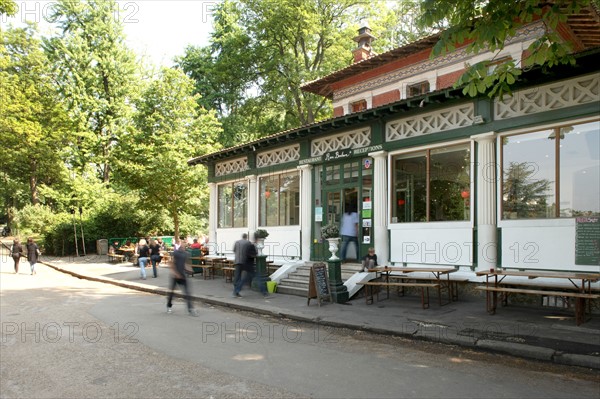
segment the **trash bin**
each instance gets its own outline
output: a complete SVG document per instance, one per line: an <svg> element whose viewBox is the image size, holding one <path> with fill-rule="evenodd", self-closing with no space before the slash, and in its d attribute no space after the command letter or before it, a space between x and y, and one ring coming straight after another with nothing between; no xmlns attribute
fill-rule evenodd
<svg viewBox="0 0 600 399"><path fill-rule="evenodd" d="M108 253L108 240L106 239L98 239L97 242L96 246L97 248L96 250L98 255L107 255Z"/></svg>
<svg viewBox="0 0 600 399"><path fill-rule="evenodd" d="M277 282L273 281L268 281L266 282L268 293L275 293L276 291Z"/></svg>

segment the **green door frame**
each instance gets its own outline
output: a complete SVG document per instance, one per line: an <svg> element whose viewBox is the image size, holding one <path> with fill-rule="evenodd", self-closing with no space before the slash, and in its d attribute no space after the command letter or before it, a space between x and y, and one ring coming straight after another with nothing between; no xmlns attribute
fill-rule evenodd
<svg viewBox="0 0 600 399"><path fill-rule="evenodd" d="M323 206L321 227L328 224L333 217L339 225L345 208L348 193L352 192L355 197L352 201L359 216L358 259L365 255L369 247L373 245L373 236L371 227L372 219L372 210L365 206L366 202L372 202L372 160L367 156L329 164L324 164L322 170L322 182L321 193L315 193L315 197ZM311 260L326 260L330 255L327 240L317 241L314 237L320 236L320 232L314 232L313 241L311 252ZM334 203L330 203L329 199L337 193ZM318 227L317 222L312 225ZM365 243L365 236L369 238ZM370 225L363 227L365 223ZM330 208L335 205L336 209ZM368 158L369 162L365 162Z"/></svg>

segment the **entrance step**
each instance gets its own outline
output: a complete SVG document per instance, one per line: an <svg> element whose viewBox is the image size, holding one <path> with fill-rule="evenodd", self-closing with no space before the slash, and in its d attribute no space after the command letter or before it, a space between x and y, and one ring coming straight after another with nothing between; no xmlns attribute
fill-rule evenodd
<svg viewBox="0 0 600 399"><path fill-rule="evenodd" d="M277 286L277 293L307 297L308 293L310 273L310 270L313 263L321 263L319 262L311 262L298 267L295 272L290 273L286 278L281 279ZM341 272L342 281L344 282L350 278L353 275L361 270L362 266L360 263L345 263L341 265L342 274Z"/></svg>

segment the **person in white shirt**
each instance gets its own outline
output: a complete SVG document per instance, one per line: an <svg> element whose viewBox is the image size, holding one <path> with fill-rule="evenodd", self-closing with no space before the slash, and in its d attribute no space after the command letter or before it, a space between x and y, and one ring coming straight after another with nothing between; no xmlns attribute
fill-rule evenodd
<svg viewBox="0 0 600 399"><path fill-rule="evenodd" d="M350 206L346 206L346 212L343 214L341 222L340 233L342 237L342 245L341 249L340 256L342 260L346 260L346 256L348 245L352 241L354 244L356 249L357 259L359 250L358 245L358 228L359 220L357 212Z"/></svg>

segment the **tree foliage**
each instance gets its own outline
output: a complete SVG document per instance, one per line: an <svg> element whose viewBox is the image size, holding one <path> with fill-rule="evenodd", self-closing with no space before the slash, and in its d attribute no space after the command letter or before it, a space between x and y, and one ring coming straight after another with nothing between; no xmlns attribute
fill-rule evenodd
<svg viewBox="0 0 600 399"><path fill-rule="evenodd" d="M73 143L71 164L75 167L83 168L90 164L96 165L100 178L105 182L110 182L110 169L113 158L112 154L114 147L113 142L123 134L128 123L131 110L129 103L135 97L137 84L135 56L125 45L122 24L115 18L118 9L115 0L100 0L92 2L59 0L53 6L50 18L57 21L60 29L60 36L44 40L44 45L56 74L56 81L72 119L76 122L77 140Z"/></svg>
<svg viewBox="0 0 600 399"><path fill-rule="evenodd" d="M191 168L186 162L193 157L202 155L215 149L218 133L220 128L213 111L209 112L199 107L193 94L194 83L182 71L171 69L162 69L158 77L147 85L135 105L137 111L134 117L135 126L120 138L116 153L117 157L117 174L119 179L140 194L141 203L148 209L165 210L173 220L175 233L179 236L179 217L186 212L206 216L208 212L208 202L206 186L206 172L199 168Z"/></svg>
<svg viewBox="0 0 600 399"><path fill-rule="evenodd" d="M545 33L531 44L527 50L529 55L520 66L512 62L505 62L489 74L488 69L489 60L472 65L458 81L456 86L464 86L463 93L472 96L486 93L491 97L511 93L511 88L523 69L538 65L546 68L562 64L576 64L569 43L561 39L557 30L559 23L565 22L568 15L578 12L581 8L589 5L597 0L555 0L551 1L529 0L510 1L466 0L449 1L443 0L425 0L420 3L422 12L419 23L423 26L443 29L440 40L434 49L433 55L439 55L454 50L457 45L467 44L467 51L473 53L486 50L498 53L503 49L508 38L516 34L517 29L540 18L546 26Z"/></svg>
<svg viewBox="0 0 600 399"><path fill-rule="evenodd" d="M17 205L21 193L27 192L31 203L35 205L40 203L40 189L45 186L59 184L64 178L63 150L68 142L70 124L53 85L52 77L47 68L48 61L41 47L35 26L31 25L27 27L0 31L0 97L3 105L0 109L0 146L3 150L3 155L0 160L2 167L4 184L0 190L7 205Z"/></svg>
<svg viewBox="0 0 600 399"><path fill-rule="evenodd" d="M16 14L18 10L18 7L15 1L11 0L0 0L0 16L5 15L12 16Z"/></svg>

